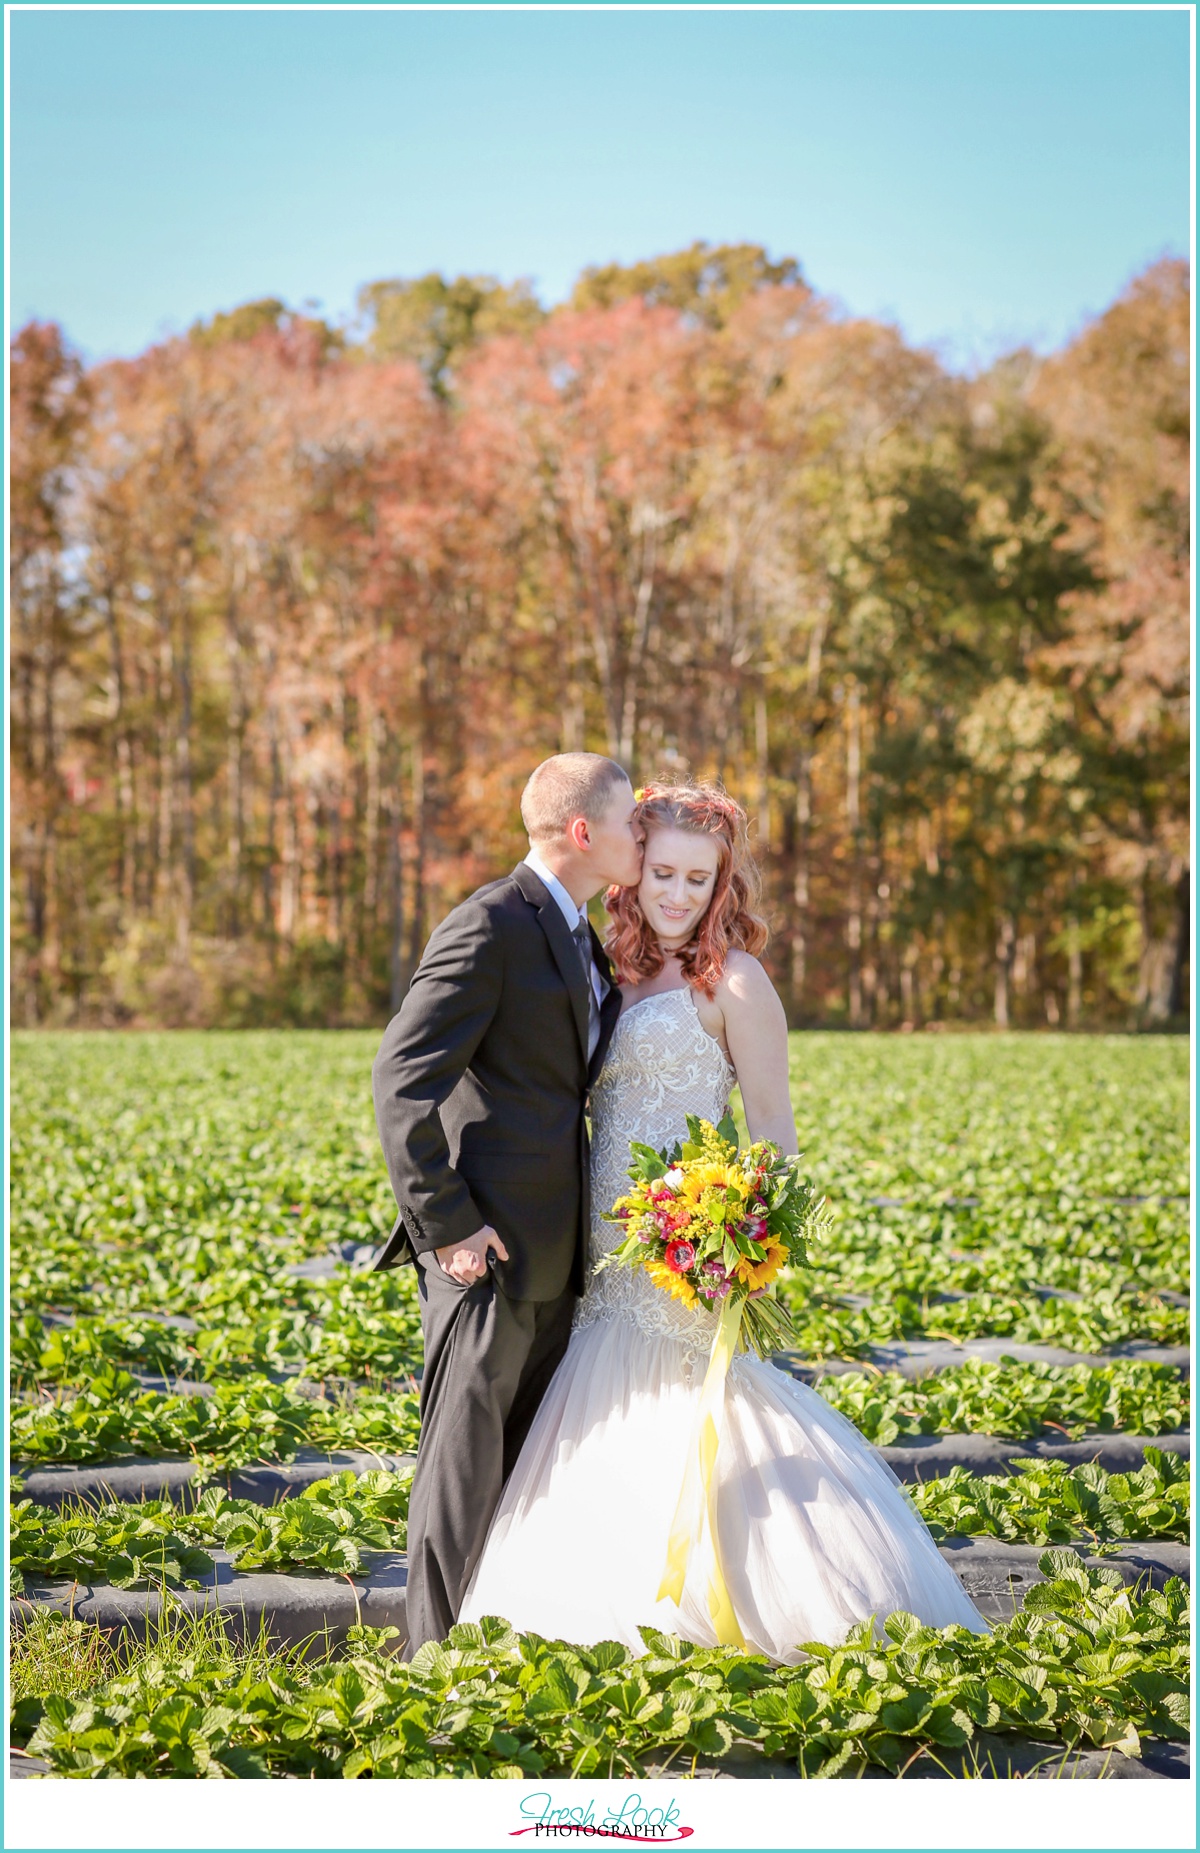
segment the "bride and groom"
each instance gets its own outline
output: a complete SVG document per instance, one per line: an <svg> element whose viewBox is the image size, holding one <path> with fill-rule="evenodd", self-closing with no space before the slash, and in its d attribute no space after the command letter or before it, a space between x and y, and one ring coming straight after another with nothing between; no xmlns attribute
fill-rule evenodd
<svg viewBox="0 0 1200 1853"><path fill-rule="evenodd" d="M399 1213L376 1267L415 1263L425 1348L419 1447L408 1516L407 1657L460 1621L502 1615L518 1629L587 1644L610 1639L642 1652L641 1623L714 1646L709 1558L694 1550L677 1600L659 1593L718 1315L682 1306L636 1269L592 1267L623 1235L604 1215L626 1189L631 1139L662 1148L685 1136L688 1113L718 1123L737 1084L750 1134L795 1154L784 1010L757 956L766 942L742 809L711 785L657 785L635 794L623 769L600 755L573 752L545 760L531 775L520 802L531 851L512 873L469 896L434 931L401 1009L388 1026L372 1071L377 1122ZM727 1375L715 1468L715 1547L738 1634L749 1651L794 1664L802 1641L840 1642L855 1622L904 1608L930 1624L987 1627L882 1456L816 1392L748 1352L737 1354ZM603 891L612 922L604 949L587 920L586 903Z"/></svg>

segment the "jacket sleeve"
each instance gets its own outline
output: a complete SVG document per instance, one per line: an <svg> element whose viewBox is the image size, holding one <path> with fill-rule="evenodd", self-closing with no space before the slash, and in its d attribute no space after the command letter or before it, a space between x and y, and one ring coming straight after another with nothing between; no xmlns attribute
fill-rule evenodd
<svg viewBox="0 0 1200 1853"><path fill-rule="evenodd" d="M499 1005L503 975L503 950L495 923L485 907L468 905L454 911L434 932L399 1012L387 1027L372 1069L373 1094L378 1131L401 1218L414 1254L475 1237L485 1223L465 1183L452 1165L439 1110L466 1070Z"/></svg>

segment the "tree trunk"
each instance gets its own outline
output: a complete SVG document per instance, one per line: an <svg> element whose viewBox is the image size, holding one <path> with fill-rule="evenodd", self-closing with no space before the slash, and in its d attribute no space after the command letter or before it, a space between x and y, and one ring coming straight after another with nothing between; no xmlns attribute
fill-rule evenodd
<svg viewBox="0 0 1200 1853"><path fill-rule="evenodd" d="M408 949L403 979L406 986L417 967L424 947L425 929L426 804L423 730L414 741L411 752L411 809L413 849L410 882L411 896Z"/></svg>
<svg viewBox="0 0 1200 1853"><path fill-rule="evenodd" d="M1143 873L1139 896L1142 944L1137 1001L1139 1019L1146 1024L1162 1024L1170 1017L1173 997L1180 996L1187 921L1187 869L1175 879L1172 916L1166 934L1156 934L1150 871Z"/></svg>
<svg viewBox="0 0 1200 1853"><path fill-rule="evenodd" d="M389 915L388 954L390 1015L394 1016L400 1008L407 986L404 945L404 873L401 840L402 808L401 804L399 752L397 749L395 771L384 798L384 808L387 819L387 852L386 875Z"/></svg>
<svg viewBox="0 0 1200 1853"><path fill-rule="evenodd" d="M343 809L345 801L344 769L352 763L350 732L350 703L346 689L344 672L339 668L335 689L334 717L341 746L341 759L334 769L328 803L325 808L327 890L326 933L335 946L342 948L344 931L343 904L344 870L343 837Z"/></svg>
<svg viewBox="0 0 1200 1853"><path fill-rule="evenodd" d="M296 930L299 901L299 854L290 745L290 740L285 730L281 748L282 787L281 791L282 831L280 865L278 932L283 941L291 942Z"/></svg>
<svg viewBox="0 0 1200 1853"><path fill-rule="evenodd" d="M813 624L809 637L806 683L805 713L802 721L794 816L795 840L795 868L793 884L793 925L790 944L791 956L790 988L793 1017L798 1020L802 1011L807 978L809 923L812 796L812 767L817 732L816 703L819 691L826 620L822 614Z"/></svg>
<svg viewBox="0 0 1200 1853"><path fill-rule="evenodd" d="M1067 1026L1073 1030L1079 1026L1082 1009L1082 984L1083 972L1080 927L1077 915L1072 912L1068 917L1068 973Z"/></svg>
<svg viewBox="0 0 1200 1853"><path fill-rule="evenodd" d="M760 691L755 702L755 726L757 845L760 854L764 856L770 854L771 840L770 797L770 751L768 710L765 695Z"/></svg>
<svg viewBox="0 0 1200 1853"><path fill-rule="evenodd" d="M623 727L623 700L618 691L619 622L603 589L590 538L583 522L572 522L573 540L563 537L569 572L573 569L578 585L579 602L587 614L589 633L604 710L607 750L610 757L619 758Z"/></svg>
<svg viewBox="0 0 1200 1853"><path fill-rule="evenodd" d="M323 825L326 815L326 807L315 785L310 782L306 787L300 812L301 821L300 844L300 889L303 935L309 942L328 935L328 897L324 890L323 870L327 870Z"/></svg>
<svg viewBox="0 0 1200 1853"><path fill-rule="evenodd" d="M181 801L182 847L176 939L180 954L186 954L190 938L196 890L196 867L192 745L193 694L192 669L192 629L190 612L185 605L181 615L180 693L177 741L177 765Z"/></svg>
<svg viewBox="0 0 1200 1853"><path fill-rule="evenodd" d="M801 752L796 781L795 823L796 855L793 885L793 927L791 937L791 966L790 985L793 1011L799 1013L802 1008L807 975L808 919L810 901L809 866L811 816L811 752L806 749Z"/></svg>
<svg viewBox="0 0 1200 1853"><path fill-rule="evenodd" d="M902 1019L902 1027L915 1028L919 1019L918 986L916 974L919 955L915 942L911 941L906 947L900 966L899 976Z"/></svg>
<svg viewBox="0 0 1200 1853"><path fill-rule="evenodd" d="M137 821L132 769L132 748L126 721L125 675L117 612L115 587L110 584L105 588L104 599L110 648L112 684L111 718L114 730L116 755L116 778L115 783L119 861L118 886L126 921L133 915L136 905L136 865Z"/></svg>
<svg viewBox="0 0 1200 1853"><path fill-rule="evenodd" d="M236 609L236 593L231 590L227 613L226 648L229 671L229 697L226 744L227 786L226 883L227 890L226 933L231 940L238 940L241 932L240 892L244 829L244 777L243 768L245 717L241 640Z"/></svg>
<svg viewBox="0 0 1200 1853"><path fill-rule="evenodd" d="M1037 958L1036 933L1032 930L1018 936L1015 941L1011 972L1012 995L1024 1003L1035 987Z"/></svg>
<svg viewBox="0 0 1200 1853"><path fill-rule="evenodd" d="M918 820L918 852L927 874L933 878L941 871L933 817L927 813L922 813Z"/></svg>
<svg viewBox="0 0 1200 1853"><path fill-rule="evenodd" d="M364 828L364 874L362 896L363 927L360 931L360 951L365 945L369 930L369 921L377 902L378 870L378 842L381 796L380 789L380 734L383 719L374 707L364 703L361 711L366 780L366 794Z"/></svg>
<svg viewBox="0 0 1200 1853"><path fill-rule="evenodd" d="M946 932L945 919L941 911L936 910L933 919L933 948L930 979L923 1014L928 1022L941 1022L943 1004L942 983L946 968L945 943Z"/></svg>
<svg viewBox="0 0 1200 1853"><path fill-rule="evenodd" d="M173 869L174 817L174 758L171 739L171 707L174 689L174 653L170 616L160 611L159 632L156 745L157 749L158 812L153 892L155 910L161 913L169 901Z"/></svg>
<svg viewBox="0 0 1200 1853"><path fill-rule="evenodd" d="M571 683L568 688L560 710L560 742L559 751L563 753L584 751L584 711L581 693L577 684ZM631 763L628 768L633 777L637 777L635 765Z"/></svg>
<svg viewBox="0 0 1200 1853"><path fill-rule="evenodd" d="M851 1027L861 1027L863 1020L863 984L862 961L863 931L863 880L861 830L861 695L857 682L852 682L849 689L847 713L847 755L846 812L851 861L847 921L847 944L849 952L849 1019Z"/></svg>
<svg viewBox="0 0 1200 1853"><path fill-rule="evenodd" d="M270 772L266 833L269 851L263 862L262 881L263 924L270 941L271 961L274 966L278 929L276 887L274 876L274 865L276 846L279 840L279 818L282 784L277 715L274 701L268 687L267 700L267 726Z"/></svg>
<svg viewBox="0 0 1200 1853"><path fill-rule="evenodd" d="M734 648L736 636L736 580L739 549L736 536L731 534L727 543L720 598L715 623L711 628L716 669L711 684L715 701L715 723L713 731L717 781L724 780L730 755L734 716L738 708L739 682L734 665Z"/></svg>
<svg viewBox="0 0 1200 1853"><path fill-rule="evenodd" d="M616 758L619 764L632 772L644 665L651 631L652 606L658 545L658 520L655 510L646 513L646 522L641 535L641 567L630 628L630 641L624 670L620 728Z"/></svg>
<svg viewBox="0 0 1200 1853"><path fill-rule="evenodd" d="M1185 862L1180 872L1175 887L1176 918L1174 924L1174 938L1166 1000L1166 1014L1172 1018L1181 1016L1189 1009L1186 979L1189 966L1190 932L1190 869Z"/></svg>
<svg viewBox="0 0 1200 1853"><path fill-rule="evenodd" d="M995 953L994 1021L999 1028L1007 1030L1010 1026L1009 1004L1011 971L1014 954L1015 932L1013 921L1008 912L999 915Z"/></svg>

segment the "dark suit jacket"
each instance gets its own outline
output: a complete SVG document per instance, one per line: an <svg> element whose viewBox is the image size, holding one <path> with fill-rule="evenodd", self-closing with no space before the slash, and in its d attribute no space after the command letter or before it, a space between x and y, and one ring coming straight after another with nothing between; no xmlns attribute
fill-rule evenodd
<svg viewBox="0 0 1200 1853"><path fill-rule="evenodd" d="M519 864L512 874L482 888L453 910L432 934L400 1010L387 1027L371 1073L377 1123L399 1214L374 1267L387 1270L454 1241L469 1239L487 1222L499 1232L510 1258L495 1265L498 1282L511 1299L551 1299L570 1286L583 1292L590 1211L585 1103L589 1081L599 1071L621 1004L614 986L603 1000L599 1041L590 1065L587 1059L588 1009L585 976L572 935L554 898L527 864ZM594 932L593 957L611 983L611 966Z"/></svg>

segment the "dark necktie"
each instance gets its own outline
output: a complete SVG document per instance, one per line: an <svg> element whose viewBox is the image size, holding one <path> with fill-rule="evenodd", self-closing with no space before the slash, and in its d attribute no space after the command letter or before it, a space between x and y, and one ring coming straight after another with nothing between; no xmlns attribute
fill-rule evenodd
<svg viewBox="0 0 1200 1853"><path fill-rule="evenodd" d="M593 979L593 957L588 926L585 920L580 920L573 933L584 974L588 1004L588 1059L590 1063L599 1039L600 1029L600 1012Z"/></svg>

